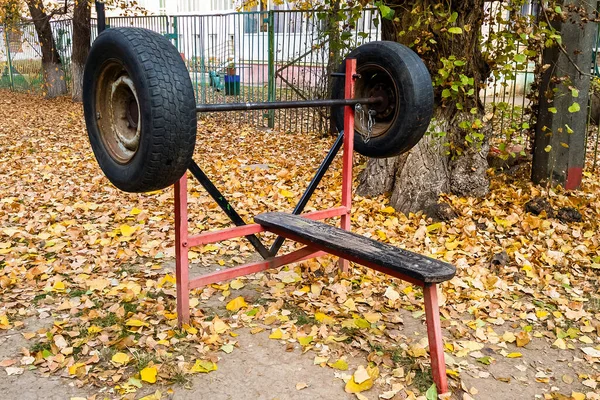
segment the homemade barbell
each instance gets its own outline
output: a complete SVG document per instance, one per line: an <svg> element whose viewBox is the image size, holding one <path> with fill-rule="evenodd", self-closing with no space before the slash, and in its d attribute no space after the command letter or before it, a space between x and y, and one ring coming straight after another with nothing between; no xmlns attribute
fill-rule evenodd
<svg viewBox="0 0 600 400"><path fill-rule="evenodd" d="M349 232L352 195L352 150L371 157L387 157L406 152L418 142L427 129L433 112L433 91L430 75L420 58L408 48L394 42L370 42L352 51L336 73L333 88L334 98L297 101L196 104L189 73L177 49L164 37L154 32L138 28L115 28L101 32L90 50L84 73L84 112L91 145L101 169L116 187L127 192L144 192L162 189L175 184L175 239L177 295L177 316L180 325L190 320L189 291L195 288L326 254L340 256L340 268L346 272L349 260L423 287L424 301L433 377L440 394L448 391L436 286L454 276L456 269L449 264L388 245ZM197 132L197 113L330 106L339 134L291 214L268 213L254 217L258 223L247 224L192 158ZM247 238L264 260L224 269L190 279L188 254L189 248L243 236ZM187 192L187 175L188 169L236 226L191 236L188 231ZM337 207L300 215L343 145L341 204ZM277 255L286 237L306 246L284 255ZM268 248L256 234L267 231L277 234L277 238ZM340 229L315 220L341 217ZM99 27L105 26L102 10L98 9ZM359 118L355 122L355 109Z"/></svg>

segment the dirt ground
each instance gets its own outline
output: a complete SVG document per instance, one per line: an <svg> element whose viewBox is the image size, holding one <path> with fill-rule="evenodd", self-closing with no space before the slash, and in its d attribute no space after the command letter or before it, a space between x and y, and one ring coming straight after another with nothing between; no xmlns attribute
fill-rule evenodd
<svg viewBox="0 0 600 400"><path fill-rule="evenodd" d="M221 400L254 399L258 400L311 399L321 400L356 399L355 395L344 393L344 383L339 377L339 372L313 364L314 354L309 353L302 354L300 346L296 345L291 349L285 347L280 341L269 339L266 333L251 334L247 329L239 329L238 346L231 354L223 354L218 363L218 370L208 374L198 375L177 385L141 389L133 398L139 399L145 396L160 393L158 398L178 400L204 399ZM474 356L459 360L446 353L447 362L451 368L455 363L460 364L465 372L462 376L463 385L475 400L504 400L537 399L553 393L589 392L585 386L575 383L579 374L590 373L589 367L584 363L577 351L551 349L547 339L537 338L524 347L511 346L508 351L520 351L523 356L517 359L506 358L488 366L476 362ZM7 376L5 372L0 382L0 399L47 400L58 400L80 398L120 398L109 391L95 389L91 387L77 388L72 380L53 376L42 376L34 370L25 370L22 374ZM20 333L32 331L52 324L52 318L39 319L29 318L20 331L11 330L0 335L0 360L20 358L20 349L29 345ZM413 318L409 312L403 312L404 322L400 328L404 334L418 341L426 334L422 320ZM382 394L381 390L374 389L361 394L368 399L375 400ZM350 370L363 362L363 354L357 353L350 361ZM484 354L495 354L497 346L484 346L480 352ZM213 302L209 305L216 314L223 314L226 310ZM398 396L392 399L402 399L407 397ZM445 329L444 336L450 335Z"/></svg>
<svg viewBox="0 0 600 400"><path fill-rule="evenodd" d="M25 399L145 399L292 399L423 400L432 385L420 288L355 265L347 274L339 274L334 258L327 257L206 287L191 293L194 301L190 326L177 328L174 276L172 190L140 195L118 192L103 176L90 149L80 107L67 99L48 101L35 96L1 92L0 103L0 400ZM598 290L600 259L600 200L600 178L586 171L583 190L572 193L557 192L547 196L553 207L577 207L583 216L580 222L564 223L550 214L532 215L524 205L543 190L529 183L493 175L490 194L483 199L443 197L459 215L451 222L435 222L420 214L403 215L390 208L386 198L354 198L352 229L357 233L456 264L457 276L441 286L440 296L447 371L454 399L509 400L513 399L600 400L600 301ZM308 135L280 134L208 119L200 121L196 157L247 220L260 212L292 209L317 165L331 145L331 140ZM246 241L231 241L190 251L192 276L243 262L254 254ZM200 187L189 185L190 231L197 232L229 226L229 222ZM340 180L338 159L308 206L311 210L332 207L339 203ZM345 383L359 368L373 368L372 388L355 394L345 393ZM356 173L365 166L357 156ZM287 241L283 251L295 248ZM501 264L492 263L500 254Z"/></svg>

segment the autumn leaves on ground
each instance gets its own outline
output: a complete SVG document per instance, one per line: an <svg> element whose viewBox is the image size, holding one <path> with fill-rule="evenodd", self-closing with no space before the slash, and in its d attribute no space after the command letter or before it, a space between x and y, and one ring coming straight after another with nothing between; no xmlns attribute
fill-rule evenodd
<svg viewBox="0 0 600 400"><path fill-rule="evenodd" d="M192 293L192 322L177 329L173 264L173 199L171 190L139 195L123 193L111 186L98 168L88 144L80 106L65 100L48 101L35 96L2 92L0 96L0 369L0 389L4 393L28 379L37 382L52 380L73 390L73 398L184 398L195 390L216 379L233 384L253 366L239 365L239 374L219 377L221 365L245 352L265 351L266 347L248 346L248 340L281 343L267 357L275 361L289 355L313 375L332 377L320 390L319 383L300 381L293 365L284 365L286 391L265 398L341 398L378 399L433 398L421 290L356 265L347 276L338 274L334 258L322 258L210 286ZM451 222L433 222L420 215L403 216L387 206L385 198L354 198L353 231L455 264L457 277L442 285L442 320L448 373L455 398L496 399L598 399L600 390L600 272L598 176L586 174L582 191L545 193L542 189L501 174L492 178L492 191L485 199L445 198L459 216ZM208 119L200 121L196 158L247 221L260 212L291 209L332 142L312 136L277 133ZM193 274L235 265L256 257L245 239L194 248L190 255ZM227 219L198 185L190 184L190 229L195 232L227 226ZM525 203L544 194L553 208L574 207L583 215L582 222L565 223L546 212L536 215L525 211ZM328 208L339 202L340 167L338 159L308 209ZM269 376L262 376L253 393L270 390ZM356 174L365 161L357 157ZM286 241L286 250L296 246Z"/></svg>

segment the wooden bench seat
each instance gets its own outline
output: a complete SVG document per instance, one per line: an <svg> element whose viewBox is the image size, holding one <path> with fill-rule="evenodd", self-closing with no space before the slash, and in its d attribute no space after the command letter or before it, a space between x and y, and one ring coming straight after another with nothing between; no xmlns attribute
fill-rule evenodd
<svg viewBox="0 0 600 400"><path fill-rule="evenodd" d="M402 275L423 284L430 283L438 283L449 280L455 275L456 269L453 265L402 249L317 221L312 220L296 215L278 212L260 214L255 217L255 221L270 231L299 242L325 251L351 261L371 267L376 265L386 272L393 276Z"/></svg>
<svg viewBox="0 0 600 400"><path fill-rule="evenodd" d="M333 226L296 215L276 212L258 215L253 219L268 231L304 244L309 248L317 249L360 264L387 274L423 287L423 295L433 379L438 389L438 393L446 393L448 390L442 334L437 293L437 283L449 280L455 275L456 269L453 265L373 240Z"/></svg>

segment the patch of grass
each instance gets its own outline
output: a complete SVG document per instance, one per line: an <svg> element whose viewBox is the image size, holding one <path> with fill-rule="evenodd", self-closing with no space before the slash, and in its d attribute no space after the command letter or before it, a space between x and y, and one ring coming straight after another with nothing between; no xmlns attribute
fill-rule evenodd
<svg viewBox="0 0 600 400"><path fill-rule="evenodd" d="M423 371L420 369L415 369L415 375L413 381L414 386L418 389L420 393L425 393L433 383L433 379L431 373L428 371Z"/></svg>
<svg viewBox="0 0 600 400"><path fill-rule="evenodd" d="M401 366L406 367L412 366L414 364L413 360L409 357L403 355L403 351L400 349L395 349L392 353L391 358L393 362Z"/></svg>
<svg viewBox="0 0 600 400"><path fill-rule="evenodd" d="M106 316L93 320L93 324L97 325L103 328L115 325L118 321L118 318L116 314L112 312L109 312Z"/></svg>
<svg viewBox="0 0 600 400"><path fill-rule="evenodd" d="M138 371L142 371L145 368L152 362L156 363L157 361L156 357L152 354L146 352L140 351L134 353L134 355L136 362L136 367Z"/></svg>
<svg viewBox="0 0 600 400"><path fill-rule="evenodd" d="M369 342L369 346L370 346L372 351L383 354L384 352L385 354L385 349L382 345L377 343Z"/></svg>
<svg viewBox="0 0 600 400"><path fill-rule="evenodd" d="M600 311L600 296L595 296L597 297L590 297L588 302L586 303L586 307L587 311L597 312Z"/></svg>
<svg viewBox="0 0 600 400"><path fill-rule="evenodd" d="M36 342L31 346L30 351L31 353L35 353L46 350L50 351L51 347L51 344L47 342Z"/></svg>
<svg viewBox="0 0 600 400"><path fill-rule="evenodd" d="M354 328L343 327L340 331L342 334L348 336L348 338L342 342L349 344L353 341L355 336L357 336L361 333L359 328Z"/></svg>
<svg viewBox="0 0 600 400"><path fill-rule="evenodd" d="M137 309L138 307L136 303L124 302L123 305L125 311L125 315L128 315L129 313L133 313L133 314L137 312Z"/></svg>
<svg viewBox="0 0 600 400"><path fill-rule="evenodd" d="M72 297L80 297L85 294L87 293L87 291L82 289L77 289L69 292L69 296Z"/></svg>
<svg viewBox="0 0 600 400"><path fill-rule="evenodd" d="M0 269L3 269L6 265L5 261L1 260L0 261Z"/></svg>
<svg viewBox="0 0 600 400"><path fill-rule="evenodd" d="M174 329L173 332L175 333L174 337L179 339L187 337L188 333L185 330L181 329Z"/></svg>
<svg viewBox="0 0 600 400"><path fill-rule="evenodd" d="M182 385L184 386L191 382L190 381L189 379L183 371L179 369L177 369L173 375L172 378L173 383Z"/></svg>
<svg viewBox="0 0 600 400"><path fill-rule="evenodd" d="M40 293L42 294L38 294L33 298L32 302L36 305L42 300L46 298L49 295L46 293Z"/></svg>
<svg viewBox="0 0 600 400"><path fill-rule="evenodd" d="M269 302L270 304L270 300L265 298L260 297L254 301L254 303L259 305L263 305L263 306L268 304Z"/></svg>
<svg viewBox="0 0 600 400"><path fill-rule="evenodd" d="M82 347L73 347L73 354L72 352L73 358L74 356L76 360L77 358L77 356L81 353L82 349Z"/></svg>
<svg viewBox="0 0 600 400"><path fill-rule="evenodd" d="M284 308L290 311L290 318L296 320L296 325L300 326L307 325L317 325L318 321L312 316L309 316L305 311L293 304L287 303L284 306Z"/></svg>

